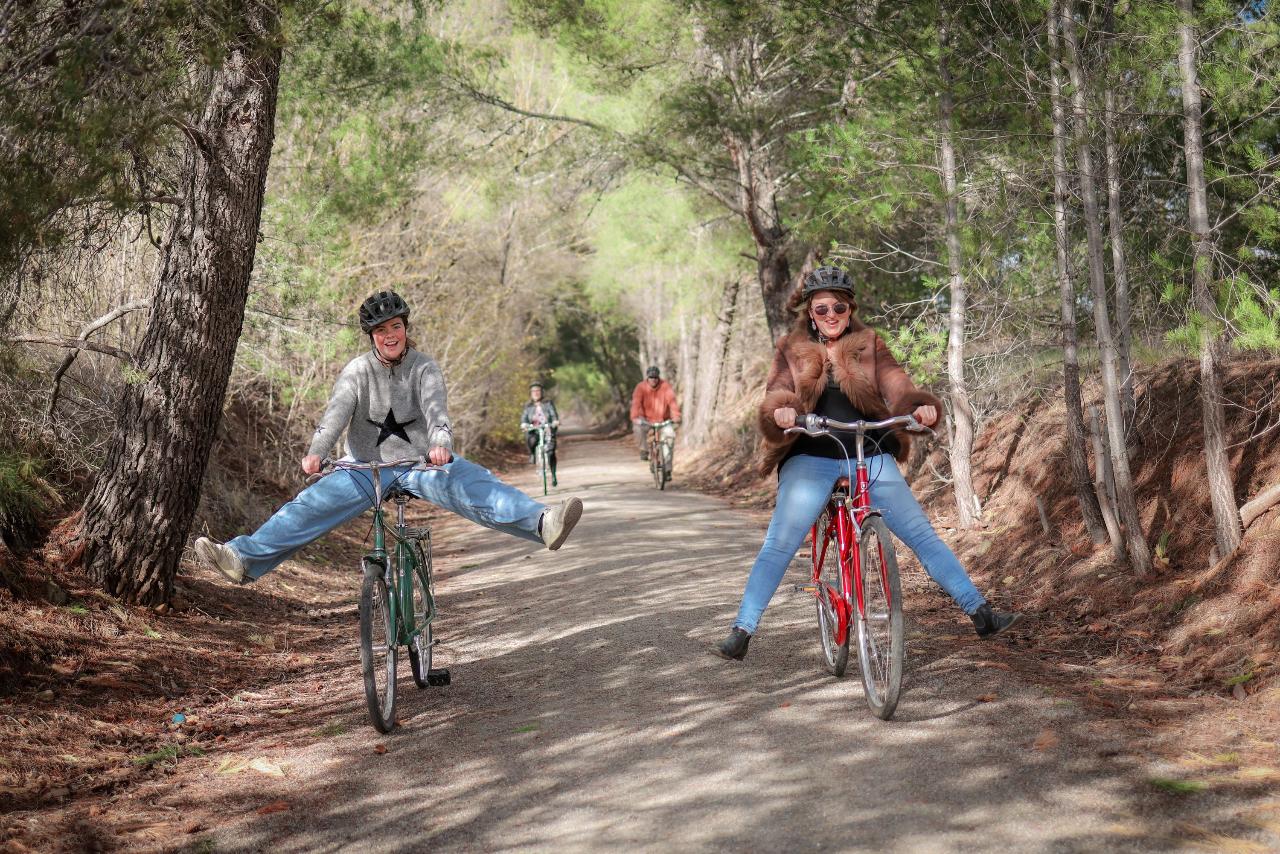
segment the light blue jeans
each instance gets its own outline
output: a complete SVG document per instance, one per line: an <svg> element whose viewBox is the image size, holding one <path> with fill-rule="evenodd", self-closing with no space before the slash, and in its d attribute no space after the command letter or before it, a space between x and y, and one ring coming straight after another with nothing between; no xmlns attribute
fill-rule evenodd
<svg viewBox="0 0 1280 854"><path fill-rule="evenodd" d="M328 474L282 507L252 535L235 537L228 544L243 560L247 578L255 581L308 544L372 507L373 492L371 471L338 471ZM489 470L455 455L442 471L415 471L404 468L380 472L384 490L401 474L400 483L410 491L428 501L479 524L541 544L539 524L545 506L498 479Z"/></svg>
<svg viewBox="0 0 1280 854"><path fill-rule="evenodd" d="M846 476L855 481L851 466L846 460L803 455L788 459L780 470L777 502L763 545L750 572L738 614L734 625L751 633L755 632L760 618L806 535L826 504L837 477ZM952 551L938 536L904 479L893 458L886 453L868 457L871 504L883 512L883 518L892 533L913 551L931 577L968 614L975 612L985 601Z"/></svg>

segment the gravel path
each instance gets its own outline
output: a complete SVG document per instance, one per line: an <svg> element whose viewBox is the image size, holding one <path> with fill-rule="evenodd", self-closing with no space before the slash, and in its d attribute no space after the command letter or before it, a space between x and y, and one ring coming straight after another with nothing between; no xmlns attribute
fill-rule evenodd
<svg viewBox="0 0 1280 854"><path fill-rule="evenodd" d="M355 664L354 628L338 642L351 644L350 691L328 691L314 700L336 723L334 735L305 744L256 745L287 771L283 778L249 774L184 790L189 808L222 816L205 840L208 851L746 850L985 851L1171 850L1180 844L1139 769L1112 740L1112 728L1007 670L1017 644L976 642L968 625L913 565L907 571L909 649L904 693L895 721L880 722L865 709L854 663L846 679L832 679L820 669L811 600L790 590L801 564L777 595L745 663L725 663L707 651L728 629L748 568L762 537L762 521L679 485L660 495L624 443L566 442L560 493L581 495L587 505L583 521L562 552L549 553L453 519L438 525L439 663L452 668L452 686L418 692L402 664L400 730L381 737L365 723ZM258 812L275 798L289 809ZM529 488L533 477L520 473L514 482Z"/></svg>

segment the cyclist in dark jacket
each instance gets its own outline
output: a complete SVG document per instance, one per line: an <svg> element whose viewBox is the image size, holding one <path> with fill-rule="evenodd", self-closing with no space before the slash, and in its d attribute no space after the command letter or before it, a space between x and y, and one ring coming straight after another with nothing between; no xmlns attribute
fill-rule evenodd
<svg viewBox="0 0 1280 854"><path fill-rule="evenodd" d="M536 381L530 384L530 400L525 404L521 418L521 427L526 431L526 440L532 464L536 460L535 456L540 434L539 427L545 424L549 427L549 438L546 449L547 459L553 486L559 485L556 475L557 460L556 451L556 437L559 425L558 413L553 402L544 398L544 389L542 383Z"/></svg>

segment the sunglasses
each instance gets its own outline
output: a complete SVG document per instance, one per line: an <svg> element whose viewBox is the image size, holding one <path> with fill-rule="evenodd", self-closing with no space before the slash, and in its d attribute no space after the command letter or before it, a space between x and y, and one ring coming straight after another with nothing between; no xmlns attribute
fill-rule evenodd
<svg viewBox="0 0 1280 854"><path fill-rule="evenodd" d="M830 305L825 304L813 305L812 310L814 314L820 317L824 317L829 313L833 313L837 316L843 316L849 309L848 303L835 303Z"/></svg>

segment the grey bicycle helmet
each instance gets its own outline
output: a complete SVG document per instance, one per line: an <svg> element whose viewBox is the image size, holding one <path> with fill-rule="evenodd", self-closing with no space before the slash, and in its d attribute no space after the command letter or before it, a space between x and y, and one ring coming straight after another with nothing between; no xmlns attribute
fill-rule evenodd
<svg viewBox="0 0 1280 854"><path fill-rule="evenodd" d="M393 291L379 291L365 300L361 305L358 313L360 328L366 334L371 333L374 328L383 323L397 317L402 317L407 324L410 313L410 308L403 298Z"/></svg>
<svg viewBox="0 0 1280 854"><path fill-rule="evenodd" d="M843 269L832 266L822 266L808 273L804 278L802 295L805 299L822 290L847 292L852 295L854 290L853 284L848 275Z"/></svg>
<svg viewBox="0 0 1280 854"><path fill-rule="evenodd" d="M660 378L660 371L657 365L653 365L648 368L646 372L646 378Z"/></svg>

